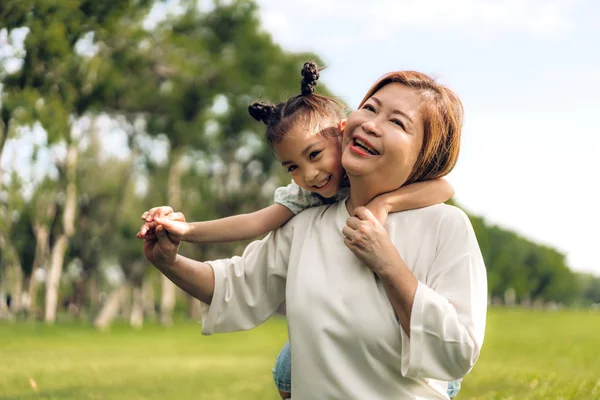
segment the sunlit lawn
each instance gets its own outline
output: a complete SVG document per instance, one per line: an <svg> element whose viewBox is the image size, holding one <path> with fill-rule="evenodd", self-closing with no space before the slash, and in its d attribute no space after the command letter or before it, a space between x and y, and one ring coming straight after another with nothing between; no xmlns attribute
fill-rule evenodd
<svg viewBox="0 0 600 400"><path fill-rule="evenodd" d="M266 400L278 398L271 379L271 368L275 357L286 339L285 320L276 317L257 329L248 332L201 337L199 324L194 322L179 322L171 329L148 324L141 331L117 325L108 332L99 332L90 327L66 324L49 327L43 325L0 323L0 399L223 399ZM600 312L549 312L493 309L489 314L486 342L479 362L473 372L465 378L459 399L600 399Z"/></svg>

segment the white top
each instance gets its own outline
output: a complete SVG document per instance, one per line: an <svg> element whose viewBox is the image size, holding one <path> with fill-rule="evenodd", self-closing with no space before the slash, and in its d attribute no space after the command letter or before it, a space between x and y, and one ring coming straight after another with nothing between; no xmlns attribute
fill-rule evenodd
<svg viewBox="0 0 600 400"><path fill-rule="evenodd" d="M215 288L212 304L203 306L203 334L249 329L265 321L285 299L292 355L292 394L294 400L335 399L447 399L447 382L463 376L472 368L479 355L484 336L487 304L487 286L485 266L471 225L466 215L457 208L443 204L389 215L386 227L402 258L419 281L412 312L410 339L403 331L380 281L368 267L364 266L344 244L341 231L349 216L343 201L333 205L311 208L300 213L284 226L262 240L251 243L241 257L211 262L215 275Z"/></svg>
<svg viewBox="0 0 600 400"><path fill-rule="evenodd" d="M333 198L326 198L316 193L305 190L292 181L289 185L277 188L274 194L274 202L289 208L295 215L306 209L327 204L332 204L349 196L349 185L347 180L345 180L336 194Z"/></svg>

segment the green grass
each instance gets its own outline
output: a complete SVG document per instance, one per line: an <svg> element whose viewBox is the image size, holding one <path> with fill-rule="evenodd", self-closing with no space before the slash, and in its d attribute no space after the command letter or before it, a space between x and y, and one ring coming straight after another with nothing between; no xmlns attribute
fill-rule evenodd
<svg viewBox="0 0 600 400"><path fill-rule="evenodd" d="M200 335L200 325L194 322L180 322L170 329L149 325L138 331L125 326L115 326L108 332L100 332L88 327L72 324L60 324L51 328L40 324L16 324L0 323L0 400L17 399L223 399L266 400L278 398L271 380L271 367L280 348L286 340L285 320L275 317L259 328L247 332L206 337ZM600 313L580 311L543 312L537 311L492 309L489 313L486 341L480 360L474 370L466 377L458 399L600 399Z"/></svg>

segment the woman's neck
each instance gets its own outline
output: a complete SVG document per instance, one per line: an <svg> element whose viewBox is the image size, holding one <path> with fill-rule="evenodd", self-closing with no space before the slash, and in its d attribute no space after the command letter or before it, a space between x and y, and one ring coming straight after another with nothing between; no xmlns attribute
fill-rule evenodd
<svg viewBox="0 0 600 400"><path fill-rule="evenodd" d="M352 215L355 208L361 206L365 206L378 195L381 193L374 193L373 187L369 184L368 180L364 179L356 178L352 179L351 177L350 182L350 194L346 203L346 206L349 214Z"/></svg>

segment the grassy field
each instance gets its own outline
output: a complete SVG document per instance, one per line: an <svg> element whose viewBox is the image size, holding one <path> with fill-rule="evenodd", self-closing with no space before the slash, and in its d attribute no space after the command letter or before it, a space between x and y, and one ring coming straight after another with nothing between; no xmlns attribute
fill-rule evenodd
<svg viewBox="0 0 600 400"><path fill-rule="evenodd" d="M125 326L115 326L108 332L99 332L90 327L62 324L52 327L41 325L0 323L0 400L17 399L144 399L261 400L278 399L271 380L271 366L286 337L285 320L274 318L259 328L248 332L207 337L201 336L199 323L182 322L171 328L148 326L138 331ZM512 399L516 400L539 399L600 399L600 312L566 311L550 312L492 309L489 313L486 341L480 360L474 370L466 377L458 399Z"/></svg>

